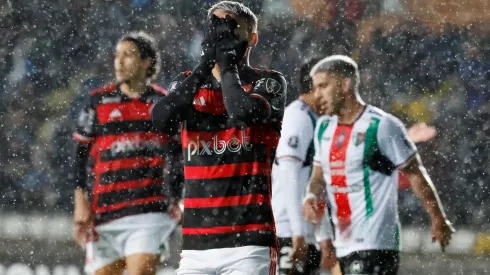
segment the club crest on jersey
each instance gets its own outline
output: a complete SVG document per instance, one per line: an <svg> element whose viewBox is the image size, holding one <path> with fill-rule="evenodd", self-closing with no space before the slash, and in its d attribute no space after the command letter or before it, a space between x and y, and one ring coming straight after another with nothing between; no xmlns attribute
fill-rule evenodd
<svg viewBox="0 0 490 275"><path fill-rule="evenodd" d="M345 140L346 132L345 130L342 130L340 133L336 144L337 148L341 148Z"/></svg>
<svg viewBox="0 0 490 275"><path fill-rule="evenodd" d="M355 142L355 146L359 146L360 145L364 142L366 133L357 133L356 139Z"/></svg>

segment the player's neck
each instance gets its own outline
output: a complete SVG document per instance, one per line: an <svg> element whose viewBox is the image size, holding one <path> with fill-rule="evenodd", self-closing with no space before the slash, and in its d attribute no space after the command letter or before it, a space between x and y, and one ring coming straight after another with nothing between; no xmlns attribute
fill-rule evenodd
<svg viewBox="0 0 490 275"><path fill-rule="evenodd" d="M365 103L358 99L354 97L346 99L344 106L340 112L338 116L339 122L341 124L351 124L355 123L358 118L360 117L363 112L365 108Z"/></svg>
<svg viewBox="0 0 490 275"><path fill-rule="evenodd" d="M130 81L126 82L123 82L120 86L120 90L130 98L134 98L138 97L147 89L147 85L146 81Z"/></svg>

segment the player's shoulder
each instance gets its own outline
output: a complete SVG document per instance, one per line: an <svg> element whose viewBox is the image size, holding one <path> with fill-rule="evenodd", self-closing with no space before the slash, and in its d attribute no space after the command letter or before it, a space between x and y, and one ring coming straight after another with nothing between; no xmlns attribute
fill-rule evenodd
<svg viewBox="0 0 490 275"><path fill-rule="evenodd" d="M92 96L97 96L109 94L115 91L116 91L118 86L115 84L111 84L109 85L97 88L91 91L90 94Z"/></svg>
<svg viewBox="0 0 490 275"><path fill-rule="evenodd" d="M283 124L294 124L298 126L300 125L309 124L313 124L313 122L310 114L311 110L307 104L300 100L296 100L292 102L285 108L284 113ZM316 116L315 119L316 121Z"/></svg>
<svg viewBox="0 0 490 275"><path fill-rule="evenodd" d="M263 77L274 78L278 79L283 78L284 78L284 75L280 72L275 70L267 69L263 69L253 68L254 71L259 75Z"/></svg>
<svg viewBox="0 0 490 275"><path fill-rule="evenodd" d="M379 123L379 128L382 132L384 130L388 131L393 128L404 127L404 125L400 119L394 115L374 106L368 105L366 110L369 115L370 115L370 119L375 118Z"/></svg>

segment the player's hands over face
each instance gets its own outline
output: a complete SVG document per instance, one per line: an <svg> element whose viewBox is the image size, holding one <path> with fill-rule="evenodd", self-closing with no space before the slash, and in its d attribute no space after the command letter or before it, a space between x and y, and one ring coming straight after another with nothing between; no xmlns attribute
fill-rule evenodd
<svg viewBox="0 0 490 275"><path fill-rule="evenodd" d="M244 28L238 24L237 20L232 18L228 15L222 19L218 19L216 26L216 57L218 64L221 64L221 66L228 65L235 65L242 59L245 54L246 50L248 46L248 41L240 39L240 32L239 28Z"/></svg>
<svg viewBox="0 0 490 275"><path fill-rule="evenodd" d="M432 222L432 242L436 242L437 240L440 244L442 250L444 253L446 246L448 246L453 234L455 230L450 222L446 219L442 217L441 218L433 219Z"/></svg>
<svg viewBox="0 0 490 275"><path fill-rule="evenodd" d="M294 263L303 262L306 258L306 257L308 250L308 245L305 241L305 240L303 236L297 237L299 236L294 236L292 240L292 244L293 250L291 256L291 261L294 265Z"/></svg>
<svg viewBox="0 0 490 275"><path fill-rule="evenodd" d="M426 142L435 137L435 136L437 132L435 128L433 127L428 126L424 123L417 123L408 129L408 135L411 140L415 143Z"/></svg>
<svg viewBox="0 0 490 275"><path fill-rule="evenodd" d="M80 247L84 248L87 242L92 241L90 240L96 241L98 238L98 236L94 229L95 217L91 210L90 203L81 190L76 190L75 197L74 220L74 237L75 241Z"/></svg>
<svg viewBox="0 0 490 275"><path fill-rule="evenodd" d="M216 56L215 58L216 50L216 29L219 18L213 15L207 22L204 33L204 38L201 44L201 60L208 63L211 69L214 65L216 61Z"/></svg>
<svg viewBox="0 0 490 275"><path fill-rule="evenodd" d="M169 209L169 215L171 218L176 220L177 225L181 225L183 220L183 212L177 200L173 203L172 203Z"/></svg>
<svg viewBox="0 0 490 275"><path fill-rule="evenodd" d="M330 272L332 268L334 268L336 264L337 260L336 256L336 252L331 240L320 241L321 255L321 260L320 267L325 271L326 271Z"/></svg>

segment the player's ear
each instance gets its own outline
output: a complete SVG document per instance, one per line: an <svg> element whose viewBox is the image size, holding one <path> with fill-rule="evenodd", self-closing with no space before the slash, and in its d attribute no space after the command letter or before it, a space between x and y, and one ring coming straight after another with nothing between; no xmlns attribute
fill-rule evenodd
<svg viewBox="0 0 490 275"><path fill-rule="evenodd" d="M342 85L343 83L343 91L344 93L348 93L353 90L354 90L354 86L353 86L354 84L351 78L344 78Z"/></svg>
<svg viewBox="0 0 490 275"><path fill-rule="evenodd" d="M251 33L249 41L249 47L255 47L257 45L258 41L258 34L256 32L252 32L254 33Z"/></svg>

